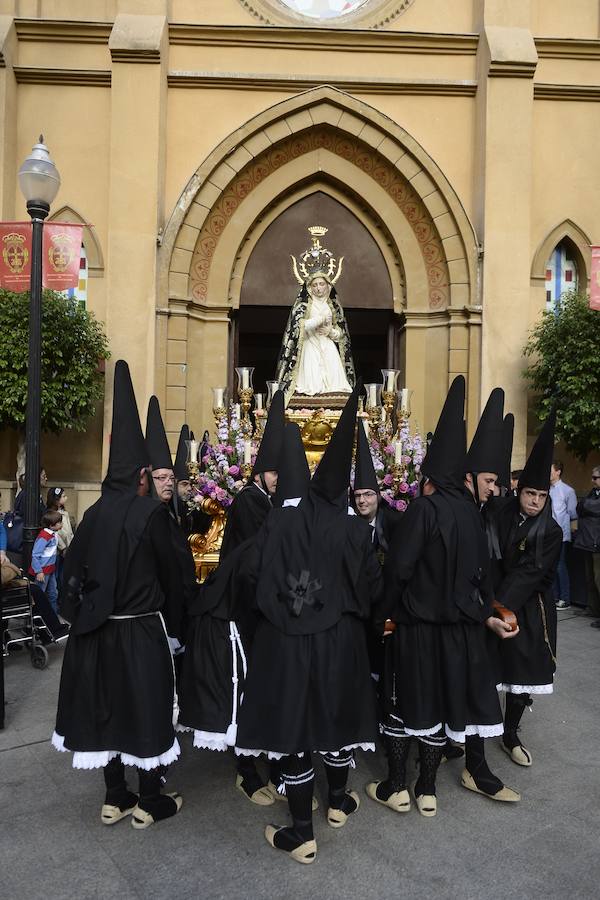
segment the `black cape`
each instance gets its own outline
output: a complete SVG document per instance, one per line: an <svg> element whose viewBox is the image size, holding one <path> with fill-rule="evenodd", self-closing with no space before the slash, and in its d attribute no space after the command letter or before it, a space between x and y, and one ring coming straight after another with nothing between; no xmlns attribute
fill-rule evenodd
<svg viewBox="0 0 600 900"><path fill-rule="evenodd" d="M257 533L272 508L271 499L253 482L243 488L235 498L229 510L220 553L220 561L224 560L232 550Z"/></svg>
<svg viewBox="0 0 600 900"><path fill-rule="evenodd" d="M64 748L74 751L116 751L144 759L159 757L173 747L175 740L173 724L174 681L171 654L160 616L145 614L162 612L168 633L180 638L183 590L180 572L172 550L169 516L166 508L147 497L136 497L123 524L116 567L114 616L133 616L137 618L108 619L98 628L81 634L71 633L65 650L59 694L56 733L64 737ZM138 533L139 518L146 518L143 533Z"/></svg>
<svg viewBox="0 0 600 900"><path fill-rule="evenodd" d="M546 519L543 537L538 554L535 536L531 535L538 517L529 518L519 527L519 498L508 498L504 503L496 504L494 518L502 559L494 560L493 575L496 600L516 613L520 632L513 640L496 642L499 663L498 682L508 687L536 687L552 685L556 664L556 611L552 589L552 585L562 546L562 529L549 515Z"/></svg>
<svg viewBox="0 0 600 900"><path fill-rule="evenodd" d="M385 618L390 618L397 623L395 632L386 641L384 686L383 691L386 714L403 722L409 733L430 734L442 727L455 739L463 739L468 729L489 734L485 729L496 728L500 734L502 717L495 685L493 664L489 654L483 622L491 613L492 596L486 540L480 515L470 496L449 496L437 491L433 496L419 498L411 503L396 530L386 562L386 584L385 601L377 612L380 629ZM462 569L457 571L458 544L465 541L468 549L462 548ZM456 518L447 511L449 505L460 504ZM459 532L456 520L469 528L469 535Z"/></svg>

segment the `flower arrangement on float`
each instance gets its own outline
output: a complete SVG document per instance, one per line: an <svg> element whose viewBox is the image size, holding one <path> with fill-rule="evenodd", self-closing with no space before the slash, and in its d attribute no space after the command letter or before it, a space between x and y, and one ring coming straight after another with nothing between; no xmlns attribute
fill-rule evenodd
<svg viewBox="0 0 600 900"><path fill-rule="evenodd" d="M393 440L381 428L370 437L369 443L375 471L380 485L382 498L393 508L401 512L405 511L411 500L418 496L421 464L426 453L426 445L418 431L411 435L407 421L402 421Z"/></svg>
<svg viewBox="0 0 600 900"><path fill-rule="evenodd" d="M217 440L214 445L208 444L204 456L199 460L200 470L193 480L194 492L188 504L193 508L201 508L205 499L214 500L225 512L231 505L235 497L242 489L246 480L248 467L252 466L256 456L257 448L254 441L250 440L241 428L239 405L231 403L229 417L223 409L223 414L216 418L216 428Z"/></svg>

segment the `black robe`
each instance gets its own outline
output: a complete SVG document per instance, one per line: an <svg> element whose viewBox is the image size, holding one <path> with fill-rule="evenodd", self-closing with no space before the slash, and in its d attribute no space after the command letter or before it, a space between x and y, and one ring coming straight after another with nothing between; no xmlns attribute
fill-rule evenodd
<svg viewBox="0 0 600 900"><path fill-rule="evenodd" d="M382 572L372 545L369 526L357 517L347 515L346 509L335 512L316 505L313 519L307 514L304 499L299 507L273 510L253 548L249 563L249 578L256 580L255 602L260 615L252 647L243 703L240 710L237 743L238 752L256 755L263 750L275 756L293 754L309 750L324 752L359 746L373 749L377 734L376 702L370 674L364 624L381 593ZM309 573L313 589L304 600L294 600L292 582L301 577L303 569Z"/></svg>
<svg viewBox="0 0 600 900"><path fill-rule="evenodd" d="M81 634L72 632L67 642L62 669L54 744L68 750L85 752L116 751L141 761L152 760L154 765L170 761L178 755L173 722L174 684L172 659L165 631L176 637L181 637L182 606L184 591L179 568L172 550L171 528L166 508L147 497L134 498L124 524L119 547L113 615L96 628ZM143 533L137 533L140 509L146 522ZM97 760L89 762L90 767L104 764ZM135 617L118 619L112 616Z"/></svg>
<svg viewBox="0 0 600 900"><path fill-rule="evenodd" d="M220 561L224 560L228 554L247 539L256 535L272 507L270 498L260 488L254 481L246 486L235 498L229 510L220 553Z"/></svg>
<svg viewBox="0 0 600 900"><path fill-rule="evenodd" d="M384 697L387 718L404 725L407 733L424 736L445 728L447 736L463 741L466 734L492 735L502 733L502 717L483 623L492 613L492 597L488 555L481 516L470 496L441 498L439 492L430 497L421 497L412 502L396 529L385 567L385 601L375 614L381 628L386 617L396 622L396 630L386 639Z"/></svg>
<svg viewBox="0 0 600 900"><path fill-rule="evenodd" d="M392 543L394 533L402 518L403 513L390 507L386 501L380 500L375 519L374 527L369 523L372 530L372 542L380 563L384 565L386 556ZM370 622L367 627L367 642L372 674L380 681L383 670L385 640L378 625L374 627Z"/></svg>
<svg viewBox="0 0 600 900"><path fill-rule="evenodd" d="M556 668L556 611L552 589L552 585L562 546L562 529L549 515L545 522L545 529L537 561L535 539L528 541L527 537L534 527L537 517L529 518L519 527L519 502L517 498L508 498L505 503L495 505L494 520L502 559L494 560L493 575L496 600L516 613L520 632L514 639L497 642L498 665L498 681L509 691L514 688L513 692L550 693Z"/></svg>

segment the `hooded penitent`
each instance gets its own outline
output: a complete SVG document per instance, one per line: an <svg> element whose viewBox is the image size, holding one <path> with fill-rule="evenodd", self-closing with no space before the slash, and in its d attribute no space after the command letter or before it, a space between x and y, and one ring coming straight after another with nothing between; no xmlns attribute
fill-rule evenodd
<svg viewBox="0 0 600 900"><path fill-rule="evenodd" d="M520 477L518 485L519 491L525 487L541 491L549 491L550 485L550 473L554 451L556 413L554 408L544 423L540 432L531 450Z"/></svg>
<svg viewBox="0 0 600 900"><path fill-rule="evenodd" d="M376 475L370 450L369 444L362 420L359 420L357 430L357 441L355 463L355 473L353 486L354 490L371 490L379 493L379 486Z"/></svg>
<svg viewBox="0 0 600 900"><path fill-rule="evenodd" d="M101 498L87 513L65 558L64 577L71 621L73 633L85 633L93 630L103 623L114 610L114 596L119 567L124 562L119 555L120 544L126 518L133 529L141 536L148 518L156 507L151 503L139 505L139 521L133 522L129 509L137 497L141 470L149 466L149 458L141 428L135 396L127 363L120 359L115 366L111 439L107 474L102 484ZM129 549L131 554L136 550L132 544Z"/></svg>
<svg viewBox="0 0 600 900"><path fill-rule="evenodd" d="M445 401L426 455L421 466L421 473L432 481L439 488L452 488L462 490L466 468L466 436L464 418L465 380L460 374L453 381Z"/></svg>
<svg viewBox="0 0 600 900"><path fill-rule="evenodd" d="M310 493L322 499L346 508L349 485L359 393L362 389L362 383L359 379L343 409L335 429L313 476L310 488Z"/></svg>
<svg viewBox="0 0 600 900"><path fill-rule="evenodd" d="M278 477L277 486L274 498L274 506L282 506L285 500L301 498L307 491L310 481L310 472L302 442L299 426L295 423L289 423L285 425L282 451L278 469Z"/></svg>
<svg viewBox="0 0 600 900"><path fill-rule="evenodd" d="M157 397L153 395L150 399L147 412L146 435L146 446L147 446L151 465L153 470L162 469L173 469L173 463L169 446Z"/></svg>
<svg viewBox="0 0 600 900"><path fill-rule="evenodd" d="M504 465L505 457L503 419L504 391L500 388L493 388L483 411L467 454L467 471L474 474L485 472L500 475Z"/></svg>
<svg viewBox="0 0 600 900"><path fill-rule="evenodd" d="M284 407L284 394L279 389L273 396L263 435L252 471L252 476L270 471L278 471L279 461L282 448L285 422Z"/></svg>
<svg viewBox="0 0 600 900"><path fill-rule="evenodd" d="M510 475L511 471L512 450L514 430L514 416L511 412L504 417L503 424L503 443L504 457L501 471L498 474L498 483L506 489L510 489L511 481Z"/></svg>
<svg viewBox="0 0 600 900"><path fill-rule="evenodd" d="M187 441L191 441L188 425L184 424L181 429L178 442L175 460L173 468L176 480L181 481L189 479L189 474L187 466L188 452Z"/></svg>

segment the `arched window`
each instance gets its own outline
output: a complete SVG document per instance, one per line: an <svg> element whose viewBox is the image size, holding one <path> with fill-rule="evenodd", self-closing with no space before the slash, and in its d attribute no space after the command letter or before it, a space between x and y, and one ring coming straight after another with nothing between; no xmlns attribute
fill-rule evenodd
<svg viewBox="0 0 600 900"><path fill-rule="evenodd" d="M579 278L578 269L575 256L575 250L571 242L567 239L563 239L555 248L546 264L545 283L547 308L551 310L556 309L562 295L565 291L578 290Z"/></svg>
<svg viewBox="0 0 600 900"><path fill-rule="evenodd" d="M77 286L66 290L62 292L63 296L70 298L79 306L85 309L87 304L88 265L86 250L84 244L81 244L80 259L79 278Z"/></svg>
<svg viewBox="0 0 600 900"><path fill-rule="evenodd" d="M355 11L366 4L367 0L282 0L283 4L295 12L310 18L321 20L331 19L338 17L342 17L347 14Z"/></svg>

